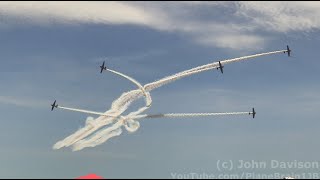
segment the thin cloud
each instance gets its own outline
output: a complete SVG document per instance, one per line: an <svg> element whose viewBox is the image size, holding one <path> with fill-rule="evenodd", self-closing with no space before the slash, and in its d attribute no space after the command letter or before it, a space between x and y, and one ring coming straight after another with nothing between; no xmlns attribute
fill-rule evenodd
<svg viewBox="0 0 320 180"><path fill-rule="evenodd" d="M261 47L264 43L265 41L263 37L251 35L245 35L239 34L237 35L223 35L216 37L217 36L199 38L197 39L199 43L209 45L211 45L215 43L219 44L219 47L233 49L239 50L244 49L256 49L260 46Z"/></svg>
<svg viewBox="0 0 320 180"><path fill-rule="evenodd" d="M320 19L318 18L320 14L320 2L239 2L237 7L237 14L244 17L248 18L249 22L256 25L257 29L263 29L271 31L279 32L302 31L308 31L320 28Z"/></svg>
<svg viewBox="0 0 320 180"><path fill-rule="evenodd" d="M49 103L43 101L30 99L21 98L17 97L7 96L0 96L0 103L3 104L8 104L17 106L21 107L34 108L40 108L47 107Z"/></svg>
<svg viewBox="0 0 320 180"><path fill-rule="evenodd" d="M1 13L8 16L12 16L17 17L35 22L42 23L54 22L55 21L69 23L95 23L118 24L147 24L151 20L151 16L143 12L143 11L132 6L129 6L123 3L115 2L47 2L10 2L0 2L0 9Z"/></svg>
<svg viewBox="0 0 320 180"><path fill-rule="evenodd" d="M272 33L286 33L291 31L308 32L320 28L320 3L318 2L181 2L183 3L175 2L0 2L0 14L8 19L13 18L19 22L25 22L43 24L57 23L78 24L94 23L99 24L119 25L128 24L147 27L155 30L186 35L192 41L199 44L216 47L239 50L256 48L254 49L260 49L272 38L267 35L262 35L261 32ZM239 42L242 42L239 47Z"/></svg>

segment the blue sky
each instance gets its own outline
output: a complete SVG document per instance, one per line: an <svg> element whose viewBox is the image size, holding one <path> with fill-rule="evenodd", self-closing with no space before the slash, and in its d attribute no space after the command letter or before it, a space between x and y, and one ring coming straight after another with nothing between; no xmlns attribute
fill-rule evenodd
<svg viewBox="0 0 320 180"><path fill-rule="evenodd" d="M318 58L320 20L319 16L320 2L314 2L155 2L39 2L0 2L0 44L1 66L0 107L2 114L0 130L0 178L71 178L94 172L106 178L146 178L150 177L171 178L171 173L187 173L194 172L218 173L216 166L217 160L248 160L319 161L318 153L320 148L318 128L320 124L318 110L320 103L319 85L318 81L320 64ZM293 57L289 58L283 54L279 54L258 58L254 60L226 65L224 75L214 70L188 77L162 87L151 92L153 103L147 113L218 112L249 111L252 107L256 107L257 115L255 119L246 116L236 117L216 117L177 119L155 119L142 121L140 130L132 134L124 133L100 146L89 148L79 152L73 152L69 149L52 150L53 144L74 132L84 125L87 115L60 110L50 112L50 104L55 99L64 105L103 112L109 108L113 100L119 97L122 93L137 88L132 84L110 73L99 74L99 66L104 59L110 68L128 74L143 84L148 83L180 71L220 60L258 53L284 49L288 43L291 48ZM282 172L291 172L291 169L263 169L263 173ZM141 100L132 106L132 110L138 108L144 102ZM307 168L305 172L314 172Z"/></svg>

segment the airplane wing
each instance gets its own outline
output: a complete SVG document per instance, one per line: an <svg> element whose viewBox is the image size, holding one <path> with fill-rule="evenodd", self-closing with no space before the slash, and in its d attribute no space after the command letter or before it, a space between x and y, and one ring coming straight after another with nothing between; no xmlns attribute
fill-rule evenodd
<svg viewBox="0 0 320 180"><path fill-rule="evenodd" d="M57 106L57 108L58 108L71 111L80 112L88 114L103 116L110 117L117 117L115 116L109 115L104 113L92 111L79 109L65 107L61 106Z"/></svg>

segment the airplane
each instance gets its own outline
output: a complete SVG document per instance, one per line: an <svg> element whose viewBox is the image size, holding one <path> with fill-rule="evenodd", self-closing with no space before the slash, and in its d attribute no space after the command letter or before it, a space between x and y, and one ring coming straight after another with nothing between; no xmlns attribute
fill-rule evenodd
<svg viewBox="0 0 320 180"><path fill-rule="evenodd" d="M223 75L223 71L224 65L223 67L220 61L219 62L219 68L218 66L217 70L220 69L220 70Z"/></svg>
<svg viewBox="0 0 320 180"><path fill-rule="evenodd" d="M250 115L252 114L254 119L256 114L256 113L254 109L255 108L252 108L252 112L249 112L249 116Z"/></svg>
<svg viewBox="0 0 320 180"><path fill-rule="evenodd" d="M106 69L105 62L105 60L101 66L100 65L101 70L100 73L102 73L104 69L105 71Z"/></svg>
<svg viewBox="0 0 320 180"><path fill-rule="evenodd" d="M51 108L52 106L51 110L52 112L54 108L58 108L58 104L56 104L56 99L52 105L51 103Z"/></svg>
<svg viewBox="0 0 320 180"><path fill-rule="evenodd" d="M287 46L287 50L283 52L286 53L287 52L288 53L288 57L290 57L291 51L288 45Z"/></svg>

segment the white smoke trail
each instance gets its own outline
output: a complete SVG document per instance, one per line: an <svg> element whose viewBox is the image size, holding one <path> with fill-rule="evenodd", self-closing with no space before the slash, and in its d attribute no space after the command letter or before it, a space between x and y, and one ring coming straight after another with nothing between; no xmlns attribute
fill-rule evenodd
<svg viewBox="0 0 320 180"><path fill-rule="evenodd" d="M112 103L111 109L116 112L116 113L120 115L121 114L125 111L132 102L142 97L142 92L139 90L131 90L133 91L126 92L121 95L120 98L119 98Z"/></svg>
<svg viewBox="0 0 320 180"><path fill-rule="evenodd" d="M82 149L86 147L93 147L97 145L101 144L101 141L104 142L113 137L121 135L122 131L121 127L123 124L123 122L119 121L110 127L100 131L100 132L94 135L88 141L87 139L81 140L75 143L72 148L74 152Z"/></svg>
<svg viewBox="0 0 320 180"><path fill-rule="evenodd" d="M238 58L230 59L222 61L221 60L221 64L223 61L223 64L226 64L239 61L244 60L246 60L252 58L263 56L275 54L280 53L287 52L287 50L278 50L280 51L275 51L263 53L252 55L242 57Z"/></svg>
<svg viewBox="0 0 320 180"><path fill-rule="evenodd" d="M105 142L111 138L112 137L120 135L122 131L118 134L118 130L121 130L121 126L124 126L128 132L132 133L136 131L137 131L140 126L140 123L137 121L132 120L134 119L126 119L125 122L120 120L120 121L112 126L99 131L90 137L87 138L79 141L73 144L73 150L75 151L80 150L87 147L93 147L101 144Z"/></svg>
<svg viewBox="0 0 320 180"><path fill-rule="evenodd" d="M75 140L77 138L83 135L87 132L93 128L91 126L91 128L87 126L77 131L73 134L60 141L58 141L58 142L54 144L53 149L59 149L63 147L67 147L71 145L72 145L72 144Z"/></svg>
<svg viewBox="0 0 320 180"><path fill-rule="evenodd" d="M134 119L140 119L145 118L143 119L152 118L164 118L181 117L193 117L210 116L216 116L233 115L249 115L250 112L226 112L224 113L172 113L164 114L146 115L139 115L134 117Z"/></svg>
<svg viewBox="0 0 320 180"><path fill-rule="evenodd" d="M131 114L131 116L128 115L127 117L129 117L133 119L129 119L128 122L136 124L130 126L137 126L135 127L130 129L129 130L127 126L125 126L128 132L135 132L140 126L139 122L134 120L139 119L158 118L169 118L178 117L182 118L189 117L193 117L212 116L217 116L236 115L250 115L251 112L227 112L223 113L171 113L165 114L147 115L138 115L134 116L134 114ZM101 144L108 140L109 138L108 139L100 140L99 142L95 142L92 138L90 141L88 141L86 145L82 145L82 148L89 147L93 147ZM101 133L100 132L99 137L103 137L105 136L109 137L109 134L107 133Z"/></svg>
<svg viewBox="0 0 320 180"><path fill-rule="evenodd" d="M58 108L72 111L81 112L89 114L93 114L102 116L111 117L116 117L114 116L98 112L85 110L79 109L71 108L60 106L56 107Z"/></svg>
<svg viewBox="0 0 320 180"><path fill-rule="evenodd" d="M193 117L214 116L238 115L250 115L250 112L227 112L225 113L170 113L166 114L146 115L148 114L142 115L136 115L133 113L123 118L125 121L124 125L127 131L131 133L137 131L140 126L140 122L136 121L138 119L159 118L167 118L180 117L178 118ZM98 132L93 136L84 140L79 141L73 145L73 150L80 150L87 147L93 147L101 144L105 142L110 139L113 133L114 129L120 128L123 124L119 124L105 129ZM107 138L102 138L104 137L109 137ZM126 119L129 118L131 119Z"/></svg>
<svg viewBox="0 0 320 180"><path fill-rule="evenodd" d="M215 63L212 63L204 65L194 68L172 75L151 83L145 85L144 88L147 90L145 91L150 91L156 88L158 88L166 84L191 75L194 74L219 67L219 66L218 62L213 62ZM249 59L273 54L286 52L288 50L278 50L280 51L276 51L270 52L257 54L253 55L245 56L237 58L229 59L220 61L222 65L230 63Z"/></svg>
<svg viewBox="0 0 320 180"><path fill-rule="evenodd" d="M104 119L104 122L104 124L100 126L96 124L98 123L98 122L103 120L104 117L100 117L93 121L87 121L85 126L69 136L62 140L57 142L53 147L55 149L59 149L63 147L67 147L71 145L89 135L97 130L101 127L105 125L110 124L113 122L113 118L108 118L107 117L108 121Z"/></svg>
<svg viewBox="0 0 320 180"><path fill-rule="evenodd" d="M151 106L152 100L150 94L145 91L145 89L139 82L132 78L122 73L115 71L116 70L107 69L107 71L109 71L120 76L125 78L126 79L127 79L132 82L136 85L137 85L139 89L143 92L146 98L146 106L149 106L147 107Z"/></svg>
<svg viewBox="0 0 320 180"><path fill-rule="evenodd" d="M82 149L86 147L91 147L102 144L103 143L109 139L110 138L102 138L100 137L108 136L112 131L111 132L109 128L104 129L106 130L101 130L93 135L93 136L86 138L85 141L79 141L79 143L83 143L83 145L81 145L81 148ZM123 124L128 132L132 133L138 130L140 126L140 124L139 122L134 120L134 117L149 108L150 107L143 107L138 110L139 111L132 112L126 116L123 117L122 115L120 118L121 120L117 122L123 121ZM97 142L97 139L99 139L99 142ZM76 145L76 146L80 146L80 145ZM78 149L78 148L79 147L75 148Z"/></svg>
<svg viewBox="0 0 320 180"><path fill-rule="evenodd" d="M117 119L110 117L100 116L94 121L90 123L87 123L85 126L63 140L56 143L53 147L55 149L59 149L63 147L67 147L90 135L102 127L112 123ZM118 116L124 112L132 102L141 97L142 97L142 94L140 90L134 90L122 94L117 100L112 103L111 109L104 113L113 116ZM143 107L138 110L138 112L142 112L150 107Z"/></svg>
<svg viewBox="0 0 320 180"><path fill-rule="evenodd" d="M118 136L120 136L122 133L122 129L120 128L117 129L115 129L115 130L108 133L102 137L97 141L95 143L91 143L87 145L87 144L84 143L80 144L82 143L77 143L73 145L72 150L74 151L78 151L84 149L82 148L90 147L94 147L101 144L100 140L104 142L108 140L113 137Z"/></svg>
<svg viewBox="0 0 320 180"><path fill-rule="evenodd" d="M86 139L85 144L87 145L83 145L80 140L88 136L98 129L115 121L117 119L110 117L105 117L101 116L91 123L87 123L85 127L79 130L72 135L54 145L54 148L58 149L64 146L69 146L76 143L75 149L81 149L85 147L93 147L100 144L104 142L110 138L121 134L121 129L115 132L110 134L110 130L101 131L92 136L101 137L92 139L93 138ZM152 90L160 87L164 85L175 81L182 78L198 73L219 67L218 62L213 63L201 66L172 75L151 83L145 85L144 88L147 93ZM133 90L122 94L118 99L113 102L110 110L103 114L109 114L113 116L120 116L129 106L132 102L142 97L143 93L140 88L140 90ZM230 63L257 57L279 53L285 52L288 50L280 50L271 52L258 54L220 61L222 65ZM135 118L139 117L139 114L148 109L148 107L142 107L137 111L132 113L124 118L131 119L130 122L134 124L137 121L134 121L132 116L136 116ZM181 117L180 115L184 117L193 116L196 114L189 113L191 114L168 114L163 117ZM231 115L225 113L221 114L219 115ZM136 123L135 127L140 127ZM133 128L134 131L138 128ZM240 112L243 113L249 113L247 112ZM208 113L212 115L214 114Z"/></svg>
<svg viewBox="0 0 320 180"><path fill-rule="evenodd" d="M151 84L151 83L146 85L145 88L147 91L151 91L152 90L160 87L164 85L175 81L184 77L190 76L194 74L195 74L209 70L219 67L219 65L215 65L217 66L213 66L205 68L204 68L197 70L191 71L187 73L183 74L181 74L178 76L173 76L165 80L160 80L157 82L155 82Z"/></svg>
<svg viewBox="0 0 320 180"><path fill-rule="evenodd" d="M139 122L132 119L128 119L127 121L126 119L126 122L125 126L126 130L130 133L136 132L140 127L140 123Z"/></svg>

